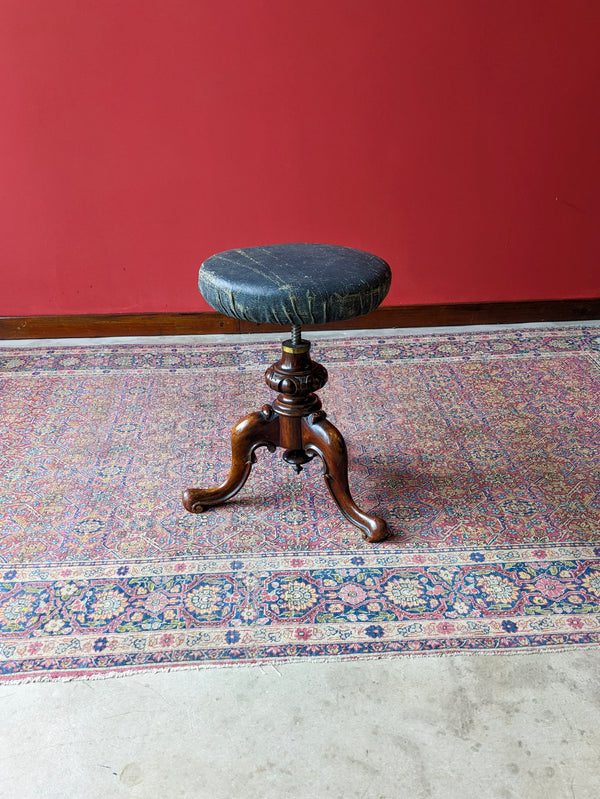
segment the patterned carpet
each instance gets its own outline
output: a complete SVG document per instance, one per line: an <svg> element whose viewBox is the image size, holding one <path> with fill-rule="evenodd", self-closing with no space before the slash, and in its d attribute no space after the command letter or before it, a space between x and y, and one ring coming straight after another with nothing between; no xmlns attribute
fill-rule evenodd
<svg viewBox="0 0 600 799"><path fill-rule="evenodd" d="M328 368L331 380L321 394L326 411L348 440L353 496L360 506L386 518L396 537L372 546L337 512L315 461L299 477L276 455L261 448L250 479L236 501L198 516L185 513L179 500L183 487L217 485L229 469L229 436L233 421L271 398L261 376L280 351L278 343L182 344L0 349L0 681L76 677L197 664L261 663L302 658L382 657L408 653L507 650L597 645L600 640L600 328L560 328L324 340L313 334L313 356Z"/></svg>

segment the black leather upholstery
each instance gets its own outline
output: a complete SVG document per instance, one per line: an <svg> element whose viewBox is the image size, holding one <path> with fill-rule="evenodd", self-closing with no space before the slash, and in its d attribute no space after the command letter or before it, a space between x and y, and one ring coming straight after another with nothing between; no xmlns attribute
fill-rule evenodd
<svg viewBox="0 0 600 799"><path fill-rule="evenodd" d="M311 324L339 321L368 313L376 308L388 293L392 274L387 263L377 256L358 250L334 245L294 243L230 250L214 255L204 262L199 273L199 288L206 301L216 310L229 316L254 322L288 325Z"/></svg>

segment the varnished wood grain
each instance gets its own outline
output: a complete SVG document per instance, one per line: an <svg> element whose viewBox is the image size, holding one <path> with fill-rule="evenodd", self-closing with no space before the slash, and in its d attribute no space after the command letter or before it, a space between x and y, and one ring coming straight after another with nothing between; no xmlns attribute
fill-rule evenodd
<svg viewBox="0 0 600 799"><path fill-rule="evenodd" d="M84 338L90 337L167 335L189 335L239 332L239 320L231 319L215 312L208 313L172 314L157 313L145 314L83 315L19 317L0 317L0 339Z"/></svg>
<svg viewBox="0 0 600 799"><path fill-rule="evenodd" d="M201 313L166 313L9 317L0 317L0 339L30 339L118 336L177 335L273 332L286 331L285 327L240 321L214 312ZM476 303L382 306L370 314L341 322L317 326L306 326L305 330L332 329L376 329L381 328L540 322L600 319L600 298Z"/></svg>

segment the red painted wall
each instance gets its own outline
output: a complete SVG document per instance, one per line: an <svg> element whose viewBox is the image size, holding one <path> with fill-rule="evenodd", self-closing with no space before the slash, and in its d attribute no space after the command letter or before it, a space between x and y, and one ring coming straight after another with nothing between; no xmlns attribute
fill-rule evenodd
<svg viewBox="0 0 600 799"><path fill-rule="evenodd" d="M201 0L1 0L0 17L0 315L207 310L196 290L196 268L208 254L231 247L294 240L340 243L370 250L390 260L394 274L390 304L562 298L600 296L600 2L583 0Z"/></svg>

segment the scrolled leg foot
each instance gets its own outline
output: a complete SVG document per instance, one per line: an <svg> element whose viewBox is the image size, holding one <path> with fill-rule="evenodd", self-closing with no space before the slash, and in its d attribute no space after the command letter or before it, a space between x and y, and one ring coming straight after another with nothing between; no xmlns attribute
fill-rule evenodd
<svg viewBox="0 0 600 799"><path fill-rule="evenodd" d="M232 464L229 476L223 484L215 488L204 489L198 488L187 488L183 494L183 505L190 513L202 513L206 508L222 504L235 496L244 485L256 460L255 451L258 447L264 446L273 453L279 444L279 418L270 406L264 406L260 412L251 413L242 419L234 426L231 438Z"/></svg>
<svg viewBox="0 0 600 799"><path fill-rule="evenodd" d="M351 496L348 480L348 459L346 445L342 435L332 423L322 413L303 420L302 434L305 450L320 457L324 465L324 475L330 492L339 509L347 519L361 530L364 538L370 542L379 542L387 539L392 536L386 523L382 518L370 515L358 508Z"/></svg>

